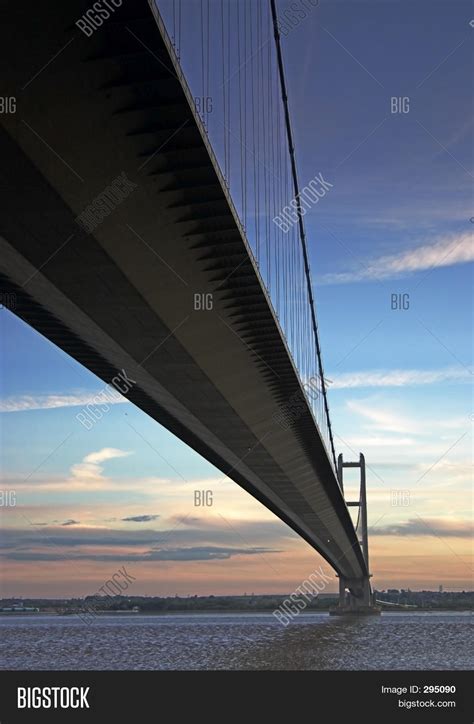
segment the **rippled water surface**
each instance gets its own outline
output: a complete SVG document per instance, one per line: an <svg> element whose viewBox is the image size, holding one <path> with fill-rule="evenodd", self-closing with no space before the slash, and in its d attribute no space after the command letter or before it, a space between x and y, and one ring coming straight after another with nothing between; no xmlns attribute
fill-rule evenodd
<svg viewBox="0 0 474 724"><path fill-rule="evenodd" d="M28 618L0 616L0 669L328 669L472 669L472 632L470 615L465 613L447 614L432 613L390 614L357 620L330 617L326 614L302 614L286 629L269 614L197 614L148 616L142 615L100 616L89 627L74 616L33 616Z"/></svg>

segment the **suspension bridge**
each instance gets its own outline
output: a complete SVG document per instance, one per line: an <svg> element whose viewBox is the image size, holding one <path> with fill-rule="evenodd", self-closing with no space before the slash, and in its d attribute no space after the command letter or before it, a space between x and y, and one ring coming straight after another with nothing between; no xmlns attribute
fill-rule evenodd
<svg viewBox="0 0 474 724"><path fill-rule="evenodd" d="M375 611L370 585L364 459L349 463L336 456L323 368L304 219L305 197L299 184L277 4L272 0L162 0L108 0L91 5L83 0L52 1L39 9L37 2L5 0L5 41L1 49L3 94L17 102L15 112L0 114L1 179L0 288L16 298L14 313L108 384L119 372L130 380L128 398L273 511L326 559L339 576L341 611ZM361 476L361 498L345 502L342 470L358 466ZM348 510L351 504L360 510L356 526Z"/></svg>

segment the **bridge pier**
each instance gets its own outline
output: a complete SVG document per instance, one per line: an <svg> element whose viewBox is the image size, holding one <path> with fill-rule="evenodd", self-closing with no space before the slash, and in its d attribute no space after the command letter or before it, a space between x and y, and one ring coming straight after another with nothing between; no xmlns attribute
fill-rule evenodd
<svg viewBox="0 0 474 724"><path fill-rule="evenodd" d="M370 585L371 573L361 579L349 579L339 575L339 599L338 606L330 611L330 615L344 615L348 614L363 615L376 615L380 613L380 609L375 603L375 598ZM361 452L358 462L343 462L342 453L338 457L338 476L341 489L344 493L343 482L343 468L360 468L360 492L359 501L347 501L348 507L358 507L360 512L357 530L360 522L361 532L360 543L368 571L369 567L368 535L367 514L366 477L365 458Z"/></svg>
<svg viewBox="0 0 474 724"><path fill-rule="evenodd" d="M339 576L339 600L337 608L330 610L331 615L344 615L348 614L367 615L380 614L380 609L375 605L374 596L371 590L370 581L370 576L363 579L352 580Z"/></svg>

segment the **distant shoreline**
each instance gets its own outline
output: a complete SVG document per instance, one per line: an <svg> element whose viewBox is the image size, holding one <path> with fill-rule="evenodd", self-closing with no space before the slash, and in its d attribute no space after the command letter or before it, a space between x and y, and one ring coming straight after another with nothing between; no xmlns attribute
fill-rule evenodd
<svg viewBox="0 0 474 724"><path fill-rule="evenodd" d="M166 596L105 596L99 595L69 598L0 598L0 616L33 616L37 615L60 616L76 615L90 617L102 615L121 616L126 615L133 616L139 614L149 616L204 614L271 614L282 606L292 605L294 594L248 594L224 596L212 594L208 595ZM428 612L440 613L445 612L472 612L474 605L474 591L412 591L408 589L392 589L380 591L375 588L374 593L378 604L383 612L405 613ZM294 607L305 610L305 614L314 613L326 613L338 606L339 598L337 594L323 592L311 598L307 596L304 601L294 602Z"/></svg>
<svg viewBox="0 0 474 724"><path fill-rule="evenodd" d="M252 615L260 614L265 615L272 615L275 609L260 609L256 610L242 609L197 609L185 611L181 610L173 611L169 610L165 611L140 611L136 612L123 610L119 611L108 610L102 611L95 611L94 616L102 617L107 616L115 616L119 617L130 616L147 616L154 617L202 615L202 614L215 615L237 614ZM395 614L443 613L450 614L456 613L461 614L472 614L472 609L448 609L444 608L434 609L424 609L420 608L416 609L396 609L391 607L386 609L382 609L382 614L386 613ZM46 616L51 617L76 617L84 613L80 611L76 612L39 611L41 612L0 612L0 617L10 618L14 617L18 618ZM312 614L325 614L329 615L329 609L308 609L300 612L300 615L306 616Z"/></svg>

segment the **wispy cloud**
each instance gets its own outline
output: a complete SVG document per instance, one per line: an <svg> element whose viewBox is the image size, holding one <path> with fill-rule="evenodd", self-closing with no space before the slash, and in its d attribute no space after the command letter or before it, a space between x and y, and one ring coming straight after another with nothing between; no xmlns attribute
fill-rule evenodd
<svg viewBox="0 0 474 724"><path fill-rule="evenodd" d="M122 517L122 521L127 522L140 522L138 523L146 522L150 522L156 520L161 516L157 515L152 515L145 514L141 515L131 516L123 518Z"/></svg>
<svg viewBox="0 0 474 724"><path fill-rule="evenodd" d="M437 518L432 518L428 519L411 519L403 523L370 528L370 535L391 536L428 536L435 535L441 537L450 537L471 538L473 531L473 524L469 521L455 521Z"/></svg>
<svg viewBox="0 0 474 724"><path fill-rule="evenodd" d="M6 528L0 542L0 557L12 560L34 561L61 560L65 555L76 560L107 561L186 561L225 560L235 556L281 553L294 536L289 536L285 526L279 521L242 521L238 524L241 541L229 542L229 527L220 519L208 528L179 528L175 526L161 530L139 529L118 529L52 526L37 531L35 526L24 528Z"/></svg>
<svg viewBox="0 0 474 724"><path fill-rule="evenodd" d="M337 389L383 387L401 387L434 384L445 382L470 382L471 378L468 371L457 366L431 370L418 370L414 369L402 370L398 369L390 370L371 370L331 375L329 372L329 377L332 381L330 386L331 390Z"/></svg>
<svg viewBox="0 0 474 724"><path fill-rule="evenodd" d="M266 548L240 548L209 546L202 547L176 548L146 551L142 553L102 553L78 552L68 553L68 559L76 561L113 562L139 562L172 561L176 562L195 561L228 560L234 556L267 554L274 553L281 553L281 550ZM64 555L58 552L42 551L12 551L2 556L8 560L23 561L64 561Z"/></svg>
<svg viewBox="0 0 474 724"><path fill-rule="evenodd" d="M129 456L131 452L121 450L114 448L104 448L100 450L89 454L84 457L81 463L72 466L70 470L73 482L80 481L102 482L104 480L103 471L103 467L99 464L112 459Z"/></svg>
<svg viewBox="0 0 474 724"><path fill-rule="evenodd" d="M422 245L410 250L404 251L398 254L382 256L360 265L354 270L323 275L318 280L320 284L342 284L395 278L408 275L416 272L429 270L435 267L445 267L469 262L474 260L474 246L471 233L465 232L460 234L440 237L435 243Z"/></svg>
<svg viewBox="0 0 474 724"><path fill-rule="evenodd" d="M25 493L49 491L59 493L74 493L86 491L120 492L124 495L130 494L135 495L142 494L155 497L159 494L160 502L165 498L173 498L181 495L181 488L185 487L186 483L180 480L167 477L131 477L116 479L106 476L101 465L99 470L90 467L90 463L81 462L72 466L69 477L61 475L55 476L38 474L26 480L18 474L5 474L2 479L2 485L18 489ZM219 483L222 478L197 478L192 480L197 489L207 489ZM229 481L229 485L236 486Z"/></svg>
<svg viewBox="0 0 474 724"><path fill-rule="evenodd" d="M21 412L36 410L54 409L59 408L85 406L89 404L93 405L96 397L101 391L99 390L95 393L59 394L29 396L31 395L11 396L0 400L0 412L4 413ZM129 403L129 401L114 390L114 394L107 395L106 404L120 404Z"/></svg>
<svg viewBox="0 0 474 724"><path fill-rule="evenodd" d="M367 450L372 451L373 448L396 448L399 450L402 448L407 448L412 449L418 446L418 441L414 438L402 437L393 437L370 434L362 436L352 436L348 437L347 441L342 441L341 446L342 448L349 446L353 449Z"/></svg>
<svg viewBox="0 0 474 724"><path fill-rule="evenodd" d="M340 451L347 455L354 454L354 451L363 450L370 462L371 469L380 463L387 463L386 469L382 473L381 477L385 479L389 469L400 470L400 464L420 465L421 474L430 468L430 476L438 471L438 462L449 456L449 463L461 463L470 452L466 449L470 440L468 433L472 423L469 414L450 417L434 414L431 409L426 411L419 406L412 406L408 409L401 408L400 403L393 399L384 399L379 396L369 398L345 401L345 410L350 411L350 418L357 427L357 432L341 434L335 433ZM451 479L450 471L446 470L445 482ZM395 465L393 464L395 450L399 453Z"/></svg>
<svg viewBox="0 0 474 724"><path fill-rule="evenodd" d="M76 547L118 548L140 547L161 550L167 541L173 539L173 545L181 547L190 547L206 545L228 546L230 534L227 523L218 518L214 522L209 518L210 526L180 527L172 524L161 529L137 528L74 527L69 529L61 526L48 526L47 530L36 531L36 524L21 528L4 528L0 541L0 549L11 549L26 546L30 548L47 545L61 546L65 548ZM244 540L250 548L287 545L288 541L297 539L297 535L278 519L273 520L255 519L255 520L239 520L237 529L240 535L238 546ZM167 523L174 522L170 519Z"/></svg>
<svg viewBox="0 0 474 724"><path fill-rule="evenodd" d="M415 433L419 431L419 424L415 421L405 417L395 414L386 406L379 408L357 401L349 400L346 405L350 410L364 417L372 423L371 428L378 430L383 430L398 433Z"/></svg>

